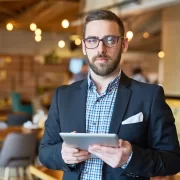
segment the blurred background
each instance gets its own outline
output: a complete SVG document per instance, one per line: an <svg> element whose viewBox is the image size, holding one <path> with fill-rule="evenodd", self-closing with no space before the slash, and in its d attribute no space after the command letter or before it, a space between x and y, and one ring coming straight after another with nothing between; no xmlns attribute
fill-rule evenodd
<svg viewBox="0 0 180 180"><path fill-rule="evenodd" d="M81 45L81 41L83 38L83 25L84 19L88 12L97 9L107 9L112 11L118 15L123 21L125 26L126 34L129 40L129 47L128 52L123 54L121 62L121 68L128 76L140 81L148 83L155 83L163 86L165 91L166 100L172 109L175 116L179 139L180 139L180 85L179 81L180 73L180 53L179 49L180 45L180 0L0 0L0 102L0 139L2 146L5 139L10 132L36 132L39 141L42 136L44 124L55 88L65 84L70 84L86 77L88 71L87 58L82 54Z"/></svg>

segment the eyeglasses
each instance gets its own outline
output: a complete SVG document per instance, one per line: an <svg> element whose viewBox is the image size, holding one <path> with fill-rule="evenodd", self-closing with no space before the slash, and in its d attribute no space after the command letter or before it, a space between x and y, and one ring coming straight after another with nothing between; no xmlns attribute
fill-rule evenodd
<svg viewBox="0 0 180 180"><path fill-rule="evenodd" d="M86 48L89 49L93 49L98 47L99 46L99 42L102 41L105 46L109 48L111 48L117 46L118 42L118 41L121 37L121 39L125 38L121 36L105 36L101 39L100 39L97 37L89 37L83 40L84 43Z"/></svg>

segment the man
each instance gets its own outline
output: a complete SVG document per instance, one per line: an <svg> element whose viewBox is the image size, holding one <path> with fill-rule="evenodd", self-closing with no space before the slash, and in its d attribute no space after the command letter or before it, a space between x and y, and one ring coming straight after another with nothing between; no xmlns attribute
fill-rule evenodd
<svg viewBox="0 0 180 180"><path fill-rule="evenodd" d="M39 156L41 162L47 167L53 169L64 170L64 180L119 180L142 179L147 179L154 176L163 176L175 174L180 170L180 150L173 116L169 106L165 103L163 90L162 87L155 85L150 85L133 80L127 77L120 69L120 64L121 54L127 50L128 46L128 41L124 36L124 26L120 19L112 12L105 10L98 10L90 13L86 18L84 31L83 52L88 57L90 69L89 75L86 80L80 81L68 86L59 87L56 91L50 108L48 118L45 124L45 130L43 138L41 142ZM73 148L69 148L62 140L59 135L60 132L72 132L74 131L81 133L114 133L118 135L119 139L119 148L106 147L97 145L89 147L88 151L83 151ZM98 158L94 159L90 158L90 154L95 154Z"/></svg>
<svg viewBox="0 0 180 180"><path fill-rule="evenodd" d="M137 67L132 70L132 74L131 78L138 81L146 83L148 83L147 78L144 76L142 68L138 67Z"/></svg>
<svg viewBox="0 0 180 180"><path fill-rule="evenodd" d="M73 83L74 82L80 81L81 80L85 80L83 79L87 78L88 70L88 65L86 60L83 60L81 70L79 73L75 74L74 75L69 84Z"/></svg>

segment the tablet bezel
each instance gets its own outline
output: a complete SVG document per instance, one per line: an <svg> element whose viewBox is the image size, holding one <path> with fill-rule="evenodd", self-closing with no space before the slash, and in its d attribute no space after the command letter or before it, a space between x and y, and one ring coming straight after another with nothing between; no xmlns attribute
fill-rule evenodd
<svg viewBox="0 0 180 180"><path fill-rule="evenodd" d="M95 145L95 144L112 147L119 147L119 139L117 135L115 134L106 134L88 133L59 133L64 142L70 147L76 148L82 150L88 150L88 147L91 145Z"/></svg>

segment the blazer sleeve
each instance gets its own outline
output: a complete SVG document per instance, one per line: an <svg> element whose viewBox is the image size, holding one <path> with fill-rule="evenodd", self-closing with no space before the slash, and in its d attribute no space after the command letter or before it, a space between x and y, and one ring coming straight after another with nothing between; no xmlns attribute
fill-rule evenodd
<svg viewBox="0 0 180 180"><path fill-rule="evenodd" d="M39 159L42 164L46 167L50 169L61 170L66 171L70 171L69 167L66 165L62 158L61 154L62 144L62 140L60 137L59 133L61 132L60 125L58 102L59 97L58 96L59 89L56 89L48 114L48 118L45 123L45 129L43 137L40 143L39 152Z"/></svg>
<svg viewBox="0 0 180 180"><path fill-rule="evenodd" d="M150 116L148 128L148 149L143 149L135 145L132 145L133 156L131 160L125 170L123 174L129 175L129 174L137 176L149 177L158 176L174 175L180 171L180 151L175 124L174 123L175 121L170 107L166 104L164 96L164 92L162 87L158 86L155 91L152 103L150 112Z"/></svg>

